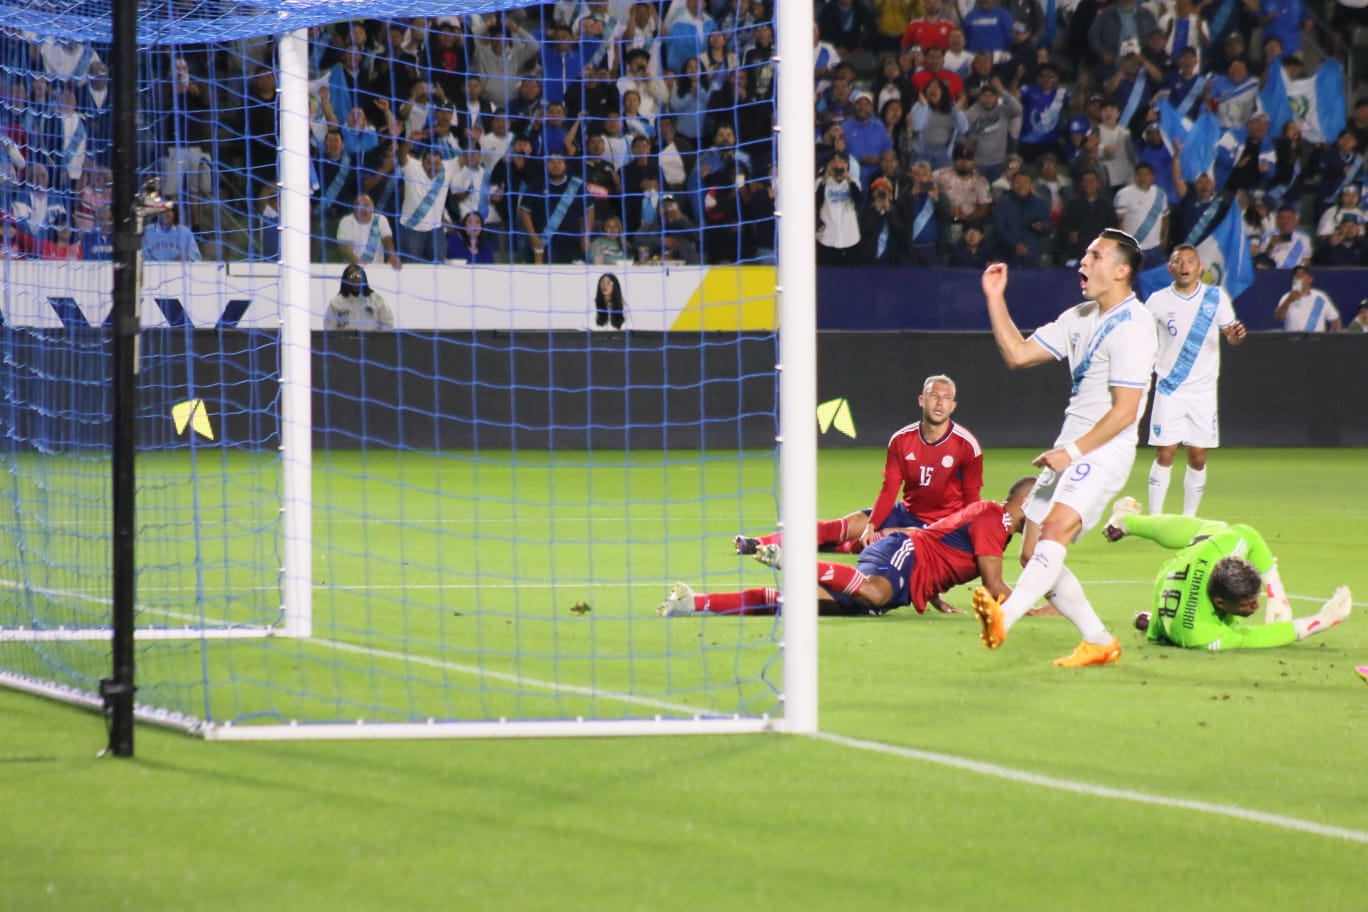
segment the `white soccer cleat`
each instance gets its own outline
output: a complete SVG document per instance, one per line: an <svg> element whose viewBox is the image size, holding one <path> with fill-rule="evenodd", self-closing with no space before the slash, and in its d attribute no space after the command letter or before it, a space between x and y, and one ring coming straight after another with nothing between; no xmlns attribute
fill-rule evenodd
<svg viewBox="0 0 1368 912"><path fill-rule="evenodd" d="M774 569L781 569L782 553L782 547L777 544L763 544L758 546L754 553L754 557L758 562Z"/></svg>
<svg viewBox="0 0 1368 912"><path fill-rule="evenodd" d="M1349 616L1352 606L1352 598L1350 590L1347 586L1338 587L1332 596L1321 608L1318 614L1331 624L1338 624Z"/></svg>
<svg viewBox="0 0 1368 912"><path fill-rule="evenodd" d="M1104 528L1104 535L1107 540L1113 542L1117 541L1128 534L1123 524L1123 520L1127 516L1136 514L1140 512L1140 506L1136 498L1128 496L1119 499L1114 506L1113 511Z"/></svg>
<svg viewBox="0 0 1368 912"><path fill-rule="evenodd" d="M665 617L695 613L694 602L694 592L688 585L682 582L676 582L671 589L667 597L657 608L656 614L661 617Z"/></svg>

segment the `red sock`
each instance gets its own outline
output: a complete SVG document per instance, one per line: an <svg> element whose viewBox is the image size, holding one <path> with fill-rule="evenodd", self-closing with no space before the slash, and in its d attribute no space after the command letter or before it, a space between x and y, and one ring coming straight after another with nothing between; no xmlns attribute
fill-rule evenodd
<svg viewBox="0 0 1368 912"><path fill-rule="evenodd" d="M833 593L854 593L865 581L865 576L856 569L846 564L817 561L819 585Z"/></svg>
<svg viewBox="0 0 1368 912"><path fill-rule="evenodd" d="M836 545L833 550L837 553L849 554L856 553L860 553L864 547L859 539L851 541L843 541Z"/></svg>
<svg viewBox="0 0 1368 912"><path fill-rule="evenodd" d="M817 537L819 546L837 544L844 541L847 533L847 523L845 519L819 521L817 525Z"/></svg>
<svg viewBox="0 0 1368 912"><path fill-rule="evenodd" d="M779 591L773 588L752 588L739 592L695 594L694 599L694 610L723 614L760 613L764 611L775 611L779 606Z"/></svg>
<svg viewBox="0 0 1368 912"><path fill-rule="evenodd" d="M774 544L778 544L782 545L782 533L778 532L759 537L757 540L761 545Z"/></svg>

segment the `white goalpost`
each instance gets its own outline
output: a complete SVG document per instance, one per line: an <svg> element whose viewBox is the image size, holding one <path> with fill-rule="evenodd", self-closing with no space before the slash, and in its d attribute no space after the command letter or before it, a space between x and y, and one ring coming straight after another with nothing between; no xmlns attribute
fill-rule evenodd
<svg viewBox="0 0 1368 912"><path fill-rule="evenodd" d="M700 114L698 148L666 141L685 118L666 105L649 125L622 96L605 108L606 84L628 78L622 51L581 37L622 27L616 19L581 29L571 49L591 72L556 100L547 71L560 24L510 4L480 4L440 22L451 6L383 0L366 11L363 64L351 59L347 25L352 3L259 3L239 20L163 22L144 35L148 146L136 163L101 160L85 67L100 55L98 39L72 73L15 77L71 89L89 141L83 171L52 186L73 215L92 206L83 252L94 251L102 216L99 181L113 168L135 167L176 202L175 226L153 225L144 256L185 226L196 254L144 264L138 429L137 719L216 740L581 737L817 731L816 342L811 0L774 11L774 49L716 77L752 88ZM2 262L0 431L0 529L0 684L98 710L111 639L108 412L109 263L51 261L54 227L32 224L34 254ZM677 578L702 591L781 589L782 611L657 617L654 609ZM781 527L787 556L780 575L730 554L732 533ZM513 76L479 69L489 46L532 46L542 55ZM34 143L26 176L0 182L5 203L34 191L35 163L71 159ZM582 213L579 255L553 255L551 238ZM727 38L741 46L769 23L735 24ZM647 42L651 66L665 67L675 45ZM203 161L209 196L188 178L185 161ZM532 262L527 236L546 237L548 263ZM481 82L498 100L451 97ZM556 159L567 160L571 190L557 190ZM446 205L437 228L424 229L425 207ZM274 108L274 136L259 133L263 108ZM756 95L763 67L774 71L774 90ZM539 103L519 97L538 81ZM360 259L363 283L345 278ZM481 236L495 252L477 259ZM772 117L772 139L755 128Z"/></svg>

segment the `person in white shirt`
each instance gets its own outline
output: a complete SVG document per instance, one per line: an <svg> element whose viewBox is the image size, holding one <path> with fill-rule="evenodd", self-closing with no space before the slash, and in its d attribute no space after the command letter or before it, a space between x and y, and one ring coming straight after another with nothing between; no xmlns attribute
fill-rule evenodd
<svg viewBox="0 0 1368 912"><path fill-rule="evenodd" d="M1144 305L1158 324L1159 350L1148 443L1157 449L1148 477L1148 504L1150 514L1165 513L1164 504L1178 445L1186 448L1187 468L1184 478L1183 515L1196 516L1205 487L1207 450L1219 446L1217 383L1220 366L1219 336L1223 334L1230 345L1239 345L1246 336L1246 328L1237 318L1228 294L1220 286L1203 283L1201 258L1194 245L1184 244L1175 247L1167 265L1174 283L1150 295Z"/></svg>
<svg viewBox="0 0 1368 912"><path fill-rule="evenodd" d="M981 643L991 649L1000 648L1013 624L1047 593L1053 605L1076 626L1083 639L1071 655L1054 660L1057 666L1070 667L1111 664L1119 660L1122 649L1088 601L1080 583L1065 565L1069 544L1101 520L1104 507L1125 485L1135 458L1139 420L1144 410L1158 345L1153 321L1131 290L1141 270L1142 254L1134 238L1118 229L1106 229L1089 244L1078 270L1085 300L1025 339L1010 316L1005 298L1009 267L1001 263L990 264L981 279L995 341L1008 368L1026 368L1067 358L1072 374L1072 392L1062 429L1053 446L1033 461L1042 470L1026 505L1027 526L1020 556L1024 567L1011 595L1002 601L982 586L973 595L973 609L981 624Z"/></svg>
<svg viewBox="0 0 1368 912"><path fill-rule="evenodd" d="M368 194L362 193L356 197L353 212L340 219L336 237L339 247L349 263L365 266L386 262L397 270L402 267L394 241L391 227L386 216L375 212L372 198Z"/></svg>
<svg viewBox="0 0 1368 912"><path fill-rule="evenodd" d="M1290 205L1283 205L1277 211L1275 218L1275 229L1261 240L1258 253L1254 260L1256 268L1290 269L1308 262L1312 255L1312 242L1306 232L1297 227L1299 218L1298 210Z"/></svg>
<svg viewBox="0 0 1368 912"><path fill-rule="evenodd" d="M401 141L398 147L398 159L404 182L404 193L400 221L403 231L399 246L406 257L418 262L440 263L445 260L446 244L442 218L448 196L463 166L461 158L445 160L436 151L426 151L418 159L409 154L409 142Z"/></svg>
<svg viewBox="0 0 1368 912"><path fill-rule="evenodd" d="M496 168L506 154L513 138L509 128L508 116L503 113L496 113L491 120L491 130L480 136L478 143L479 148L483 154L483 161L490 170Z"/></svg>
<svg viewBox="0 0 1368 912"><path fill-rule="evenodd" d="M824 265L854 265L860 242L859 215L862 199L861 189L858 180L858 171L851 171L849 159L842 153L836 153L829 162L816 184L817 200L817 263Z"/></svg>
<svg viewBox="0 0 1368 912"><path fill-rule="evenodd" d="M1291 290L1280 298L1273 315L1275 320L1282 320L1286 332L1338 332L1341 328L1341 315L1328 295L1313 287L1311 270L1303 264L1294 268Z"/></svg>
<svg viewBox="0 0 1368 912"><path fill-rule="evenodd" d="M465 216L472 212L477 212L484 221L488 221L490 202L490 184L493 168L484 162L481 149L475 146L463 154L463 166L452 175L451 193L458 205L458 222L463 222Z"/></svg>
<svg viewBox="0 0 1368 912"><path fill-rule="evenodd" d="M1144 266L1148 268L1162 261L1168 231L1169 211L1166 192L1154 182L1153 168L1148 162L1142 162L1135 167L1134 182L1117 190L1113 202L1120 228L1128 234L1136 238L1144 257Z"/></svg>
<svg viewBox="0 0 1368 912"><path fill-rule="evenodd" d="M1356 221L1360 224L1368 223L1368 213L1361 207L1361 193L1358 185L1351 184L1342 188L1337 205L1328 208L1320 217L1316 233L1318 242L1327 240L1333 235L1345 215L1349 216L1348 221Z"/></svg>

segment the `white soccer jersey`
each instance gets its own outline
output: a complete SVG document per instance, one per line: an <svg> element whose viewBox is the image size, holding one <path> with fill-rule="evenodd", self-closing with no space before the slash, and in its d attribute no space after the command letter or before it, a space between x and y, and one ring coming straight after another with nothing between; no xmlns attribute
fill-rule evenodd
<svg viewBox="0 0 1368 912"><path fill-rule="evenodd" d="M1147 392L1156 360L1158 341L1153 319L1133 294L1103 315L1095 301L1087 301L1065 312L1054 321L1036 330L1030 338L1045 349L1057 360L1067 359L1072 373L1072 389L1063 427L1055 445L1070 443L1092 428L1112 407L1110 386L1131 387ZM1144 410L1146 397L1142 396L1136 413L1127 428L1098 450L1121 449L1118 458L1133 460L1139 419Z"/></svg>
<svg viewBox="0 0 1368 912"><path fill-rule="evenodd" d="M1136 238L1138 244L1143 251L1159 246L1162 238L1163 217L1169 213L1166 192L1154 183L1146 191L1133 184L1121 188L1114 196L1113 205L1118 214L1121 228Z"/></svg>
<svg viewBox="0 0 1368 912"><path fill-rule="evenodd" d="M1199 283L1191 295L1183 296L1172 284L1156 292L1147 299L1145 307L1153 316L1158 325L1157 393L1187 397L1207 396L1215 393L1220 361L1219 331L1237 321L1229 295L1220 287Z"/></svg>
<svg viewBox="0 0 1368 912"><path fill-rule="evenodd" d="M1291 301L1284 319L1284 330L1291 332L1327 332L1329 321L1340 321L1340 314L1330 297L1323 292L1313 288L1308 292ZM1290 297L1289 293L1284 295L1278 304Z"/></svg>

